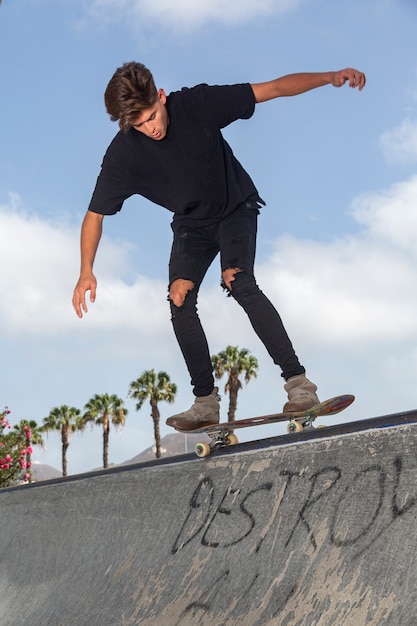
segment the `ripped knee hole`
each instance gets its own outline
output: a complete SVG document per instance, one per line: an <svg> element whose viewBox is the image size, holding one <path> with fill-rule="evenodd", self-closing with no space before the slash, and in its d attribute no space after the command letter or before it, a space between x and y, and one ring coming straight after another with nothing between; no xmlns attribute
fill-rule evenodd
<svg viewBox="0 0 417 626"><path fill-rule="evenodd" d="M244 271L240 268L235 268L229 268L223 271L222 274L223 283L228 290L232 292L232 283L235 279L236 274L241 272Z"/></svg>
<svg viewBox="0 0 417 626"><path fill-rule="evenodd" d="M175 306L179 307L183 306L187 295L194 287L194 283L190 280L180 279L176 279L171 285L169 291L169 299Z"/></svg>

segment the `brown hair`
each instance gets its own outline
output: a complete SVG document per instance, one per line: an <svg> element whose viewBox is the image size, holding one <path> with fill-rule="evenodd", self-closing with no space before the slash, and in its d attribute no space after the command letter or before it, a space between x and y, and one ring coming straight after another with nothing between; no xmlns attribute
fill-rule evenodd
<svg viewBox="0 0 417 626"><path fill-rule="evenodd" d="M152 74L143 64L136 62L128 62L119 67L112 77L107 86L104 97L106 109L112 121L119 121L120 128L125 132L129 129L132 123L144 109L151 107L157 99L158 94Z"/></svg>

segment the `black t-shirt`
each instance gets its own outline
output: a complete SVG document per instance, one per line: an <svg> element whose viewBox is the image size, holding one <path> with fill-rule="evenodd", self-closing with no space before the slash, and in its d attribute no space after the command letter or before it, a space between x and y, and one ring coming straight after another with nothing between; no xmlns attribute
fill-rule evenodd
<svg viewBox="0 0 417 626"><path fill-rule="evenodd" d="M221 133L221 129L237 119L249 119L253 114L256 102L250 84L212 86L203 84L171 93L167 98L167 107L169 119L167 134L161 141L157 141L132 128L127 133L119 132L108 147L89 207L90 211L106 215L114 214L120 210L125 199L135 194L139 194L174 213L174 220L183 220L194 225L207 223L218 220L234 211L238 206L250 198L262 202L251 179L236 158Z"/></svg>

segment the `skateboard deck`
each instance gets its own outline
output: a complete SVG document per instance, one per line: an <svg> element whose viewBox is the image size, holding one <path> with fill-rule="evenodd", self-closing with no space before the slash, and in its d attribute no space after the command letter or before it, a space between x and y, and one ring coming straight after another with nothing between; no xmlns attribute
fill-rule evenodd
<svg viewBox="0 0 417 626"><path fill-rule="evenodd" d="M314 428L313 423L317 417L336 414L344 410L354 401L355 397L349 394L337 396L322 402L306 410L298 412L279 413L214 424L200 428L185 431L178 428L176 430L183 433L195 433L207 434L211 440L211 443L205 442L197 443L195 447L196 454L201 457L208 456L214 446L225 446L234 445L239 442L233 430L260 425L265 425L278 422L288 421L287 431L290 433L300 432L307 428Z"/></svg>

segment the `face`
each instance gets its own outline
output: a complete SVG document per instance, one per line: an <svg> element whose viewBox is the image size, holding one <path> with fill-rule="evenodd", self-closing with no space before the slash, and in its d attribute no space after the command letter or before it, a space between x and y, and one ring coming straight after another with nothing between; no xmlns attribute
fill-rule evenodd
<svg viewBox="0 0 417 626"><path fill-rule="evenodd" d="M168 113L166 107L166 95L163 89L158 90L158 98L154 105L142 111L138 117L134 121L132 127L136 130L157 141L162 140L166 135L169 122Z"/></svg>

